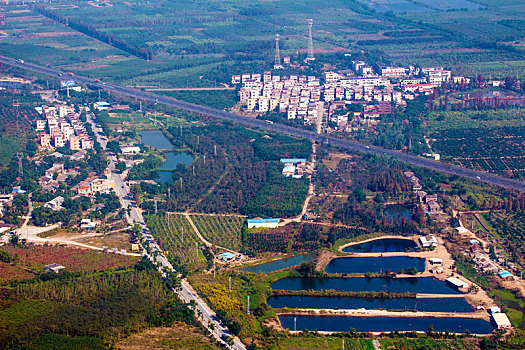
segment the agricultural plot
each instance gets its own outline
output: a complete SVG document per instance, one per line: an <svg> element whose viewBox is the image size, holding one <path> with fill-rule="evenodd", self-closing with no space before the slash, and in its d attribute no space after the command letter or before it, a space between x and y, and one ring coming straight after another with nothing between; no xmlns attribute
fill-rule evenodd
<svg viewBox="0 0 525 350"><path fill-rule="evenodd" d="M366 0L347 2L317 0L288 2L281 0L265 3L257 1L196 2L190 3L179 0L160 0L148 3L116 0L104 6L93 6L93 2L77 2L61 5L38 3L33 11L5 4L7 23L5 27L7 38L1 39L0 51L6 54L56 66L129 85L156 85L162 87L192 87L213 86L218 82L229 83L230 74L271 69L275 34L281 34L281 55L290 56L300 64L306 52L307 19L312 18L314 22L313 32L315 54L343 69L348 69L349 62L329 56L339 52L358 52L363 49L371 62L379 60L387 63L419 66L443 65L460 74L479 73L505 77L509 70L523 68L523 44L519 41L524 33L522 22L523 4L515 1L482 4L466 0L443 1L427 0L413 2L402 0L386 3L377 3ZM218 70L228 72L217 77ZM491 38L492 42L485 44L485 38ZM495 44L507 45L502 49ZM498 21L491 20L497 14ZM246 69L255 65L258 69Z"/></svg>
<svg viewBox="0 0 525 350"><path fill-rule="evenodd" d="M184 216L180 214L170 214L168 219L168 214L160 214L158 215L149 215L147 218L147 225L160 246L167 254L168 259L178 264L185 264L193 268L201 266L206 262L206 258L198 247L202 245L202 243Z"/></svg>
<svg viewBox="0 0 525 350"><path fill-rule="evenodd" d="M37 112L33 108L19 107L5 107L0 107L0 166L7 164L12 158L17 151L23 150L28 137L34 135L32 126L37 118Z"/></svg>
<svg viewBox="0 0 525 350"><path fill-rule="evenodd" d="M486 171L509 176L517 176L525 171L525 157L523 156L525 149L525 127L519 127L497 128L488 130L484 129L455 129L440 131L431 136L437 140L433 145L433 150L447 159L452 160L462 165Z"/></svg>
<svg viewBox="0 0 525 350"><path fill-rule="evenodd" d="M488 222L494 231L495 234L499 239L506 251L510 253L512 257L522 263L525 255L525 248L523 244L525 241L525 214L522 210L514 214L506 214L503 212L498 212L494 211L489 214L484 214L483 216Z"/></svg>
<svg viewBox="0 0 525 350"><path fill-rule="evenodd" d="M204 237L206 240L215 245L234 250L238 250L241 246L241 230L243 223L244 225L245 218L240 216L226 215L201 215L197 214L191 216L192 219L199 231Z"/></svg>
<svg viewBox="0 0 525 350"><path fill-rule="evenodd" d="M55 263L62 264L67 272L88 272L129 267L139 260L135 257L112 254L107 254L90 250L65 247L40 246L22 247L8 245L0 248L0 253L4 258L0 263L0 283L7 281L25 279L34 277L35 274L44 272L44 266L48 264Z"/></svg>

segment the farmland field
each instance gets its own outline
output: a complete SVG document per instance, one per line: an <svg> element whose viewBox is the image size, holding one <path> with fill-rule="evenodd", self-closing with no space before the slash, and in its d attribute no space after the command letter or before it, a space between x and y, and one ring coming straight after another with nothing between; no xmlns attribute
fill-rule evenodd
<svg viewBox="0 0 525 350"><path fill-rule="evenodd" d="M116 0L101 6L89 2L65 1L61 6L39 3L26 10L19 6L4 5L6 24L3 29L8 36L0 39L0 53L77 72L129 85L153 85L161 87L210 87L220 83L229 83L231 74L270 69L273 62L274 34L281 34L281 54L300 64L306 52L307 19L313 18L314 53L319 57L343 69L349 68L350 61L343 58L342 52L354 52L357 58L362 49L371 63L378 61L406 65L442 65L452 69L455 74L490 74L494 77L505 77L510 70L520 75L525 64L523 40L523 4L517 0L506 2L457 0L445 2L430 0L414 2L399 0L389 4L367 1L296 1L292 4L282 0L264 3L258 1L186 2L179 0L157 0L146 3Z"/></svg>
<svg viewBox="0 0 525 350"><path fill-rule="evenodd" d="M194 214L196 215L191 215L191 217L199 231L204 237L207 240L212 244L238 251L241 246L241 229L245 219L244 217L229 215L204 215Z"/></svg>
<svg viewBox="0 0 525 350"><path fill-rule="evenodd" d="M525 171L525 157L523 156L525 149L525 126L514 127L487 129L475 128L477 129L450 129L434 133L432 136L436 140L433 145L434 151L441 154L444 158L449 159L462 165L468 167L509 176L517 176L521 177Z"/></svg>
<svg viewBox="0 0 525 350"><path fill-rule="evenodd" d="M149 215L147 218L147 224L160 247L163 251L167 252L167 258L177 264L185 264L191 267L197 267L202 266L207 261L201 250L196 247L203 244L199 239L187 220L180 214L169 214L169 224L167 214L157 215Z"/></svg>
<svg viewBox="0 0 525 350"><path fill-rule="evenodd" d="M33 277L35 273L40 273L44 272L44 266L53 263L57 263L65 266L65 270L71 272L84 272L129 267L137 262L137 258L120 255L103 253L90 250L63 247L43 246L22 247L9 245L0 248L0 252L5 252L13 259L13 263L0 262L0 283L14 279L24 279Z"/></svg>

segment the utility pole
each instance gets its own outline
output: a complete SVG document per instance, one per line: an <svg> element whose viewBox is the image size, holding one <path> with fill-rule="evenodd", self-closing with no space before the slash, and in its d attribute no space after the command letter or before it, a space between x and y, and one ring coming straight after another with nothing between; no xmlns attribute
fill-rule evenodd
<svg viewBox="0 0 525 350"><path fill-rule="evenodd" d="M19 100L13 100L13 107L16 107L16 123L17 133L18 135L20 131L19 128Z"/></svg>
<svg viewBox="0 0 525 350"><path fill-rule="evenodd" d="M171 189L172 188L168 187L168 199L170 199L170 195Z"/></svg>
<svg viewBox="0 0 525 350"><path fill-rule="evenodd" d="M250 315L250 295L248 295L247 298L247 314Z"/></svg>
<svg viewBox="0 0 525 350"><path fill-rule="evenodd" d="M231 276L229 276L229 290L231 293Z"/></svg>
<svg viewBox="0 0 525 350"><path fill-rule="evenodd" d="M294 333L296 330L296 325L297 317L294 317Z"/></svg>
<svg viewBox="0 0 525 350"><path fill-rule="evenodd" d="M206 155L204 155L204 166L206 163Z"/></svg>
<svg viewBox="0 0 525 350"><path fill-rule="evenodd" d="M23 158L23 154L22 152L18 152L16 155L18 159L18 176L20 180L23 178L23 161L22 163Z"/></svg>
<svg viewBox="0 0 525 350"><path fill-rule="evenodd" d="M180 136L182 137L183 136L182 131L182 124L180 127Z"/></svg>
<svg viewBox="0 0 525 350"><path fill-rule="evenodd" d="M184 226L182 226L182 244L184 244Z"/></svg>
<svg viewBox="0 0 525 350"><path fill-rule="evenodd" d="M214 155L216 158L217 154L217 147L218 146L214 145Z"/></svg>
<svg viewBox="0 0 525 350"><path fill-rule="evenodd" d="M155 214L157 214L157 201L156 198L154 202L155 206L154 209L155 207Z"/></svg>
<svg viewBox="0 0 525 350"><path fill-rule="evenodd" d="M201 136L197 135L197 146L201 145L200 144L200 137Z"/></svg>
<svg viewBox="0 0 525 350"><path fill-rule="evenodd" d="M183 190L183 186L182 177L180 177L180 186L181 192Z"/></svg>

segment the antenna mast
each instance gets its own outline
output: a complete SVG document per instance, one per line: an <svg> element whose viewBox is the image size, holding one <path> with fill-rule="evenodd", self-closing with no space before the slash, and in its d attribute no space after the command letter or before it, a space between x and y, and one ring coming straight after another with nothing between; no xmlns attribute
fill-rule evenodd
<svg viewBox="0 0 525 350"><path fill-rule="evenodd" d="M309 33L308 42L308 52L306 60L308 61L312 61L316 59L315 58L313 52L313 44L312 33L313 19L309 19L308 22L308 35Z"/></svg>
<svg viewBox="0 0 525 350"><path fill-rule="evenodd" d="M279 34L276 34L275 41L276 41L275 52L275 56L274 69L280 69L284 67L281 64L280 54L279 47L279 42L280 38Z"/></svg>

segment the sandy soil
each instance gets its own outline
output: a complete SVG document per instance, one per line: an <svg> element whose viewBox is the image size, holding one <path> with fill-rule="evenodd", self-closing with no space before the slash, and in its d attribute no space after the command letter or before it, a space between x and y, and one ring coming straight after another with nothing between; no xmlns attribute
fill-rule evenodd
<svg viewBox="0 0 525 350"><path fill-rule="evenodd" d="M149 328L139 333L133 335L117 343L115 348L120 350L159 349L199 349L203 348L218 349L207 337L199 333L196 328L182 323L176 323L171 327L163 327Z"/></svg>

